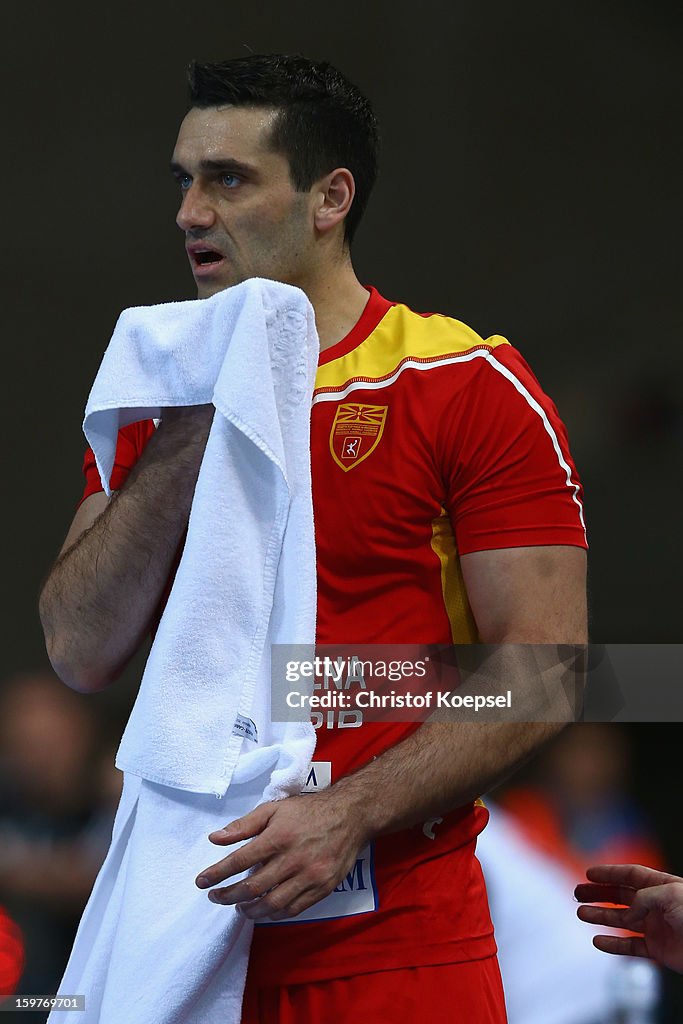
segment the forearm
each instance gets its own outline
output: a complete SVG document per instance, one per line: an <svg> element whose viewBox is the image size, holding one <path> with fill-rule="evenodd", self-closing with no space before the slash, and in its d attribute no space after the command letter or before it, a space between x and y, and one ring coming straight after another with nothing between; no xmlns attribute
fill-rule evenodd
<svg viewBox="0 0 683 1024"><path fill-rule="evenodd" d="M388 750L355 773L340 780L332 789L343 804L352 807L364 820L368 838L406 828L443 815L474 800L503 781L522 765L544 742L558 733L563 726L558 723L481 723L426 722L407 738Z"/></svg>
<svg viewBox="0 0 683 1024"><path fill-rule="evenodd" d="M580 706L585 666L584 645L529 644L503 637L499 644L468 646L466 657L451 666L444 662L439 688L463 698L477 694L495 698L508 694L511 711L494 708L476 713L478 720L472 720L473 711L452 706L437 708L419 729L355 773L340 780L333 789L341 802L349 801L366 821L369 836L396 831L442 815L477 798L509 777L547 740L557 734L565 723L573 721Z"/></svg>
<svg viewBox="0 0 683 1024"><path fill-rule="evenodd" d="M124 484L92 526L58 559L43 587L40 598L40 611L49 657L57 673L69 686L88 691L100 689L115 680L148 633L188 520L194 490L214 408L202 406L163 420Z"/></svg>

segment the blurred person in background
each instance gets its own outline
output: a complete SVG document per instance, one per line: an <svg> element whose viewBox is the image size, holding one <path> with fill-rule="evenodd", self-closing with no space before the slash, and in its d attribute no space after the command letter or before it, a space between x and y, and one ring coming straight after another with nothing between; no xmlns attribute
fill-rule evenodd
<svg viewBox="0 0 683 1024"><path fill-rule="evenodd" d="M118 793L111 745L103 752L103 732L94 709L80 696L65 688L50 672L37 671L15 675L0 685L0 900L25 933L26 966L12 991L44 995L56 991L83 909L108 846Z"/></svg>
<svg viewBox="0 0 683 1024"><path fill-rule="evenodd" d="M511 787L496 795L528 843L567 871L583 875L588 864L600 862L652 863L656 868L663 868L662 850L644 811L630 793L631 749L627 733L615 723L582 723L570 726L542 752L527 783ZM651 1024L659 998L660 982L657 967L642 960L623 957L609 979L614 1008L611 1016L600 1018L600 1023ZM565 919L563 929L572 928Z"/></svg>
<svg viewBox="0 0 683 1024"><path fill-rule="evenodd" d="M571 870L583 873L588 863L647 863L658 869L664 868L662 851L645 813L632 796L629 787L631 764L631 749L627 733L614 723L581 723L569 727L544 750L534 766L533 774L525 784L511 787L498 794L501 803L533 844L566 863Z"/></svg>
<svg viewBox="0 0 683 1024"><path fill-rule="evenodd" d="M533 844L511 815L486 798L491 820L478 838L477 851L485 876L505 993L509 1024L651 1024L660 1000L659 974L650 964L599 956L587 940L584 927L577 920L572 892L574 877L566 862Z"/></svg>

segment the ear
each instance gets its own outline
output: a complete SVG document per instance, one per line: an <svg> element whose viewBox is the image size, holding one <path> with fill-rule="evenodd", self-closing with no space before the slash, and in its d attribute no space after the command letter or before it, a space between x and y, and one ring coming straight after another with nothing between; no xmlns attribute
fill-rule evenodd
<svg viewBox="0 0 683 1024"><path fill-rule="evenodd" d="M355 193L355 182L352 174L347 168L340 168L335 170L321 179L316 190L316 203L314 215L316 229L322 233L327 233L341 223L347 215L352 204Z"/></svg>

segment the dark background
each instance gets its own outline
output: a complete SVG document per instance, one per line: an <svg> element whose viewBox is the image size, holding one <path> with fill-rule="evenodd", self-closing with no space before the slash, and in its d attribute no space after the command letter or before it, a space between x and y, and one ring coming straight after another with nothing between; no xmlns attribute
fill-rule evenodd
<svg viewBox="0 0 683 1024"><path fill-rule="evenodd" d="M175 218L176 194L167 166L185 103L184 68L190 58L219 59L254 52L299 52L334 62L371 97L381 122L383 145L381 177L355 244L354 259L360 279L419 310L439 310L463 320L484 336L500 332L519 347L558 406L584 484L589 534L592 638L601 643L681 643L679 590L681 551L679 498L683 443L681 313L679 280L683 7L669 2L588 2L364 4L198 4L156 1L142 5L21 4L4 11L3 220L4 436L3 674L47 664L35 608L38 588L65 535L81 492L82 414L90 385L121 308L195 296ZM679 828L679 725L631 726L636 749L636 790L651 809L674 868L683 871L683 840ZM118 715L140 677L137 663L114 693L95 698Z"/></svg>

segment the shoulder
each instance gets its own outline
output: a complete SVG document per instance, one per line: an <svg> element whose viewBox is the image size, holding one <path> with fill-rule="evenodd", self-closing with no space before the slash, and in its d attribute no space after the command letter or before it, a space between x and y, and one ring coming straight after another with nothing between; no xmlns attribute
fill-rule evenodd
<svg viewBox="0 0 683 1024"><path fill-rule="evenodd" d="M484 391L488 394L521 398L533 407L539 401L544 407L552 404L521 351L500 333L484 337L466 323L451 316L438 313L417 313L405 305L397 303L390 312L396 311L393 320L387 320L387 329L395 331L401 337L406 359L417 364L423 362L426 367L445 367L452 384L457 379L473 388L475 393Z"/></svg>
<svg viewBox="0 0 683 1024"><path fill-rule="evenodd" d="M397 371L414 370L431 392L442 392L450 399L464 391L479 405L478 396L495 394L499 398L507 391L522 393L529 391L539 394L539 385L522 354L501 334L483 336L467 323L452 316L438 313L419 313L402 304L397 304L390 309L381 325L376 343L386 364L385 372L395 375Z"/></svg>
<svg viewBox="0 0 683 1024"><path fill-rule="evenodd" d="M438 313L418 313L401 303L387 303L382 315L369 333L350 350L341 352L338 358L326 361L319 366L316 381L316 394L345 390L351 383L355 388L367 385L384 387L418 377L425 377L424 383L435 383L435 378L463 384L477 373L480 365L488 356L512 347L505 337L497 335L484 338L462 321Z"/></svg>
<svg viewBox="0 0 683 1024"><path fill-rule="evenodd" d="M452 316L440 313L416 312L405 304L395 303L387 313L380 326L386 334L400 338L407 351L418 357L461 356L480 351L493 352L504 347L511 347L509 341L504 336L496 334L484 337L466 323Z"/></svg>

